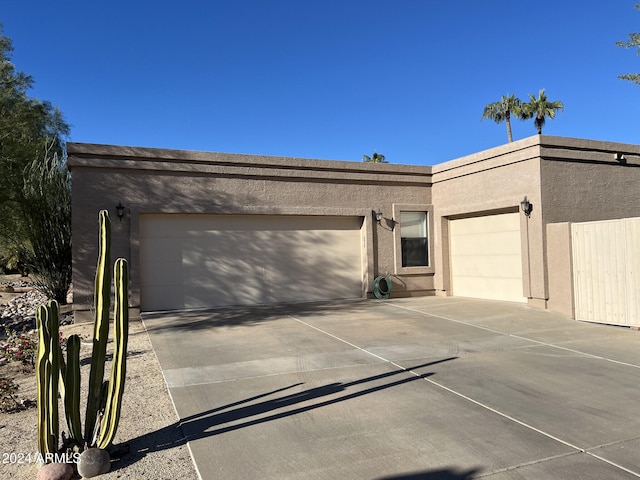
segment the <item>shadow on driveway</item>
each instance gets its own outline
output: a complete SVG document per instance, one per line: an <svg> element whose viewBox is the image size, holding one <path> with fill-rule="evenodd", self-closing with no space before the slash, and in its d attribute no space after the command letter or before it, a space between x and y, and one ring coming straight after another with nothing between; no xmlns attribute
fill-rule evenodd
<svg viewBox="0 0 640 480"><path fill-rule="evenodd" d="M481 469L473 469L465 471L457 471L448 467L447 469L441 469L422 472L403 474L381 477L375 480L471 480L481 473Z"/></svg>
<svg viewBox="0 0 640 480"><path fill-rule="evenodd" d="M300 318L307 316L330 315L340 314L344 315L375 306L377 302L372 302L366 299L355 299L329 302L311 302L254 306L242 306L204 310L184 311L175 312L175 319L173 319L172 312L161 312L143 313L145 328L150 332L192 332L200 330L210 330L210 328L261 324L273 320L285 318L290 315Z"/></svg>
<svg viewBox="0 0 640 480"><path fill-rule="evenodd" d="M134 463L149 452L161 451L183 445L188 441L193 441L276 420L352 399L429 377L434 373L416 374L415 370L454 360L458 357L451 357L404 369L400 369L348 382L337 382L249 405L248 404L302 385L298 383L223 406L183 418L178 422L161 429L131 440L124 450L129 452L118 459L112 470L123 468ZM366 383L390 378L402 374L408 374L412 376L351 393L346 393L352 388ZM284 411L277 411L282 409L314 400L319 400L315 403ZM468 477L423 477L430 479L440 478L461 479ZM342 392L347 394L334 398L323 399ZM389 477L400 479L423 478L421 477ZM232 425L223 425L242 420L245 421ZM255 418L270 412L275 412L268 416Z"/></svg>

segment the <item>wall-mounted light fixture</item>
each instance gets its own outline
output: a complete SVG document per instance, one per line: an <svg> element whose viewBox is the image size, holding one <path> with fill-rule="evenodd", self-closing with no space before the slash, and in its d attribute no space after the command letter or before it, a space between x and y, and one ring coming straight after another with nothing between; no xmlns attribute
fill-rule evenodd
<svg viewBox="0 0 640 480"><path fill-rule="evenodd" d="M615 160L619 162L621 165L625 165L627 162L627 160L623 153L616 153L615 156Z"/></svg>
<svg viewBox="0 0 640 480"><path fill-rule="evenodd" d="M117 215L121 222L124 215L124 210L125 208L120 201L116 207Z"/></svg>
<svg viewBox="0 0 640 480"><path fill-rule="evenodd" d="M377 223L380 224L383 217L381 210L373 210L373 215Z"/></svg>
<svg viewBox="0 0 640 480"><path fill-rule="evenodd" d="M528 200L526 196L525 196L523 200L520 203L521 208L526 217L530 217L531 213L533 209L533 204Z"/></svg>

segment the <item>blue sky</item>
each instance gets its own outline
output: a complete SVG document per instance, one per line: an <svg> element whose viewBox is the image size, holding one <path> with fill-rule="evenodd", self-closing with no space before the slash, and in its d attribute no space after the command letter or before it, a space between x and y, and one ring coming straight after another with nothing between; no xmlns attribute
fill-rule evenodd
<svg viewBox="0 0 640 480"><path fill-rule="evenodd" d="M640 29L640 12L633 1L521 0L392 0L173 0L50 1L0 0L0 21L14 45L13 63L36 80L31 95L57 104L72 127L70 141L82 142L359 161L363 154L383 153L391 163L431 165L506 143L506 125L480 120L484 106L512 92L522 99L544 87L550 99L563 101L566 110L545 125L544 134L640 144L640 87L617 78L618 73L640 73L640 57L614 44ZM513 123L514 140L537 134L532 121Z"/></svg>

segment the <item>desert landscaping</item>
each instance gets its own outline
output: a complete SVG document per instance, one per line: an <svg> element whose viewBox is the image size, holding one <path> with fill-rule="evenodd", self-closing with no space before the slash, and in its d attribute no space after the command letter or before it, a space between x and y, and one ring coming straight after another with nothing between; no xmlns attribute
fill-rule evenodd
<svg viewBox="0 0 640 480"><path fill-rule="evenodd" d="M151 478L160 480L181 478L186 480L199 478L196 472L158 363L143 324L139 319L130 319L126 385L119 428L113 445L109 450L111 454L111 471L96 478L113 479L130 479ZM36 435L37 427L35 374L33 367L14 358L9 360L4 353L0 353L0 381L13 381L18 387L13 396L16 401L2 397L3 410L0 414L0 451L2 458L0 477L21 480L38 478L37 448ZM33 290L30 280L19 275L0 275L0 343L5 346L7 337L5 327L21 333L24 324L27 335L34 327L35 308L43 298ZM60 329L64 338L77 333L81 338L81 372L83 387L85 389L91 352L92 323L74 324L70 315L63 315ZM60 414L60 432L65 432L64 417ZM71 311L71 305L61 307L62 313Z"/></svg>

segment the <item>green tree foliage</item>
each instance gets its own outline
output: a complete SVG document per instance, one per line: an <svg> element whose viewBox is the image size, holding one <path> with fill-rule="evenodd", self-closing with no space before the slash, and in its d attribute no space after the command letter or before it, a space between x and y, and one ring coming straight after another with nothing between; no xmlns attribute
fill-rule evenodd
<svg viewBox="0 0 640 480"><path fill-rule="evenodd" d="M363 162L374 163L388 163L390 162L386 161L385 156L374 151L372 155L373 156L363 155L362 160L363 158Z"/></svg>
<svg viewBox="0 0 640 480"><path fill-rule="evenodd" d="M542 134L542 128L545 124L546 118L554 119L557 111L560 110L564 110L564 104L560 101L549 101L544 89L541 89L537 97L532 94L529 94L529 102L521 104L520 118L524 120L534 118L534 126L538 129L538 134Z"/></svg>
<svg viewBox="0 0 640 480"><path fill-rule="evenodd" d="M64 137L69 134L69 127L65 122L60 111L49 102L31 98L26 94L33 84L33 78L17 70L11 61L13 48L10 38L4 36L0 25L0 219L0 245L4 251L12 244L23 244L27 241L22 210L23 203L22 193L24 169L35 159L42 159L45 153L57 154L58 159L64 159Z"/></svg>
<svg viewBox="0 0 640 480"><path fill-rule="evenodd" d="M33 253L27 257L26 264L33 273L38 289L50 298L66 305L67 293L71 282L72 270L71 229L71 192L70 175L65 165L59 162L56 154L51 155L47 152L43 159L36 159L25 168L23 193L24 203L22 210L25 222L26 233Z"/></svg>
<svg viewBox="0 0 640 480"><path fill-rule="evenodd" d="M71 264L70 235L70 193L69 174L66 167L64 138L69 134L69 128L60 111L49 102L29 97L28 90L33 86L33 78L17 70L11 61L13 48L11 40L3 35L0 23L0 257L11 260L22 267L26 264L37 277L44 293L64 303L70 279Z"/></svg>
<svg viewBox="0 0 640 480"><path fill-rule="evenodd" d="M636 54L640 56L640 32L628 34L628 38L626 42L620 41L615 43L617 46L628 49L636 49ZM619 75L620 79L631 81L639 85L640 85L640 74L636 73L637 74L627 74ZM639 9L640 11L640 4L636 4L634 8Z"/></svg>
<svg viewBox="0 0 640 480"><path fill-rule="evenodd" d="M486 105L481 119L489 119L494 121L499 124L504 121L506 122L507 134L509 143L513 142L511 124L511 116L512 112L517 118L521 112L521 101L514 94L507 96L502 96L500 100Z"/></svg>

